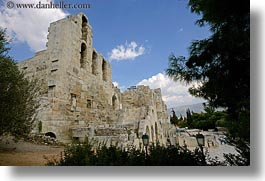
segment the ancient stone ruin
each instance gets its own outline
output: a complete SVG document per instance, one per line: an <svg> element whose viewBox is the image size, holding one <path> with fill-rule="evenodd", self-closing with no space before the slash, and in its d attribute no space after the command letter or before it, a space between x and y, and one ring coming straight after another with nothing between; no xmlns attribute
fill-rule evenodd
<svg viewBox="0 0 265 181"><path fill-rule="evenodd" d="M47 49L36 53L35 56L20 63L19 67L29 79L35 78L40 81L41 87L40 108L36 111L34 133L42 133L48 136L54 137L58 140L65 143L69 143L73 141L84 141L92 139L100 141L108 145L115 144L124 147L131 145L138 147L141 145L141 136L146 133L150 136L150 142L164 144L166 144L167 131L169 126L169 118L166 106L162 99L160 88L153 90L146 86L132 86L123 93L116 87L112 84L112 72L110 64L105 58L92 47L92 29L86 16L82 14L73 15L61 20L51 23L48 32L48 36Z"/></svg>

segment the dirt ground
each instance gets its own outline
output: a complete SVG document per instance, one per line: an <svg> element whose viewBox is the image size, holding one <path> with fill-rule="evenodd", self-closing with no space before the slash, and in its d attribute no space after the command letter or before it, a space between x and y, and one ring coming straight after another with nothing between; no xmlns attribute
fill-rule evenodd
<svg viewBox="0 0 265 181"><path fill-rule="evenodd" d="M43 166L47 164L48 160L55 160L53 159L59 160L61 156L61 152L63 152L64 148L63 146L50 146L34 144L29 142L21 141L15 142L9 139L10 140L1 140L0 143L0 166Z"/></svg>

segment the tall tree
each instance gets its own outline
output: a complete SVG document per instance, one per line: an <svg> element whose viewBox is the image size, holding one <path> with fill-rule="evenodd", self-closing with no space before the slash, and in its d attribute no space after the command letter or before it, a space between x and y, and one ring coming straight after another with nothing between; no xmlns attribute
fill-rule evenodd
<svg viewBox="0 0 265 181"><path fill-rule="evenodd" d="M186 111L187 121L188 126L191 127L192 127L192 120L193 122L192 117L189 107Z"/></svg>
<svg viewBox="0 0 265 181"><path fill-rule="evenodd" d="M197 21L198 26L209 26L212 33L210 37L200 40L193 41L189 49L190 50L188 58L181 56L177 57L174 55L169 56L169 67L167 70L167 74L176 80L186 81L188 83L195 81L200 82L200 86L190 88L189 91L192 95L206 99L211 107L222 107L226 108L229 116L231 138L242 152L241 156L246 159L246 165L249 164L250 119L250 2L246 0L190 0L188 4L190 7L191 12L199 14L202 18ZM244 146L244 151L242 148L242 143Z"/></svg>
<svg viewBox="0 0 265 181"><path fill-rule="evenodd" d="M172 116L170 116L170 123L176 126L178 124L178 120L179 121L173 108L172 109Z"/></svg>
<svg viewBox="0 0 265 181"><path fill-rule="evenodd" d="M31 82L24 78L24 74L19 71L17 66L15 62L12 58L8 56L8 49L9 51L8 42L4 30L0 28L0 136L6 134L10 134L16 137L24 137L28 135L32 129L33 123L33 118L35 110L38 106L37 97L37 86L35 85L35 81Z"/></svg>
<svg viewBox="0 0 265 181"><path fill-rule="evenodd" d="M210 0L190 0L189 4L191 11L202 16L196 23L200 26L209 26L212 33L211 36L202 40L197 40L192 42L190 48L190 54L188 58L182 56L178 57L171 55L169 59L169 67L167 70L167 74L176 80L181 80L190 83L194 81L197 81L201 83L199 87L192 87L189 91L192 95L206 99L209 102L210 106L217 107L224 107L228 109L231 121L239 121L241 112L249 113L250 107L250 22L250 18L249 1Z"/></svg>

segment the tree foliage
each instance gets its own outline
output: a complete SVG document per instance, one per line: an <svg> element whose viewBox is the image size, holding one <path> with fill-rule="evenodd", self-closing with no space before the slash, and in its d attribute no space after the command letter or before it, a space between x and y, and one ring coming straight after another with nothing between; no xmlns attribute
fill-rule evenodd
<svg viewBox="0 0 265 181"><path fill-rule="evenodd" d="M200 40L196 40L192 42L189 48L189 57L170 55L169 60L169 67L166 71L168 75L176 80L180 80L189 83L197 81L199 86L190 88L189 91L193 96L205 98L212 107L223 107L227 109L229 124L229 132L232 139L240 139L242 142L249 143L250 139L250 2L245 0L241 1L217 0L190 0L188 4L192 13L200 14L201 18L196 23L200 26L209 26L212 35L207 38Z"/></svg>
<svg viewBox="0 0 265 181"><path fill-rule="evenodd" d="M177 117L175 112L173 108L172 111L172 116L170 116L170 123L176 126L178 123L179 122L178 117Z"/></svg>
<svg viewBox="0 0 265 181"><path fill-rule="evenodd" d="M200 86L196 87L193 87L189 90L192 95L206 99L214 107L227 107L232 120L238 120L239 114L243 111L250 109L250 52L250 20L249 1L233 1L225 0L221 1L215 0L190 0L189 5L192 12L199 14L203 17L196 22L201 26L209 25L212 35L208 38L201 40L192 41L190 48L190 54L188 58L182 56L178 57L171 55L169 59L169 67L167 70L167 74L177 80L182 80L189 83L195 81L201 82Z"/></svg>
<svg viewBox="0 0 265 181"><path fill-rule="evenodd" d="M229 120L228 119L228 115L226 111L215 111L214 109L210 108L208 106L203 110L206 112L198 113L192 113L189 111L187 111L187 112L189 116L188 116L181 121L180 120L178 126L181 127L187 127L193 129L199 129L207 131L209 129L216 129L216 127L228 127L229 123L228 125Z"/></svg>
<svg viewBox="0 0 265 181"><path fill-rule="evenodd" d="M6 134L10 134L16 137L23 137L27 136L32 129L33 121L33 116L38 105L36 98L37 96L37 89L35 81L29 82L19 70L15 62L12 58L8 56L8 42L5 35L5 31L2 29L0 29L0 136Z"/></svg>
<svg viewBox="0 0 265 181"><path fill-rule="evenodd" d="M189 107L186 111L186 115L187 123L188 127L192 127L192 122L193 122L191 114Z"/></svg>
<svg viewBox="0 0 265 181"><path fill-rule="evenodd" d="M238 149L244 148L239 156L248 161L243 162L248 165L249 161L250 123L250 2L246 0L237 0L233 1L227 0L190 0L188 4L192 13L200 14L201 18L196 23L200 26L209 26L212 33L210 37L200 40L196 40L192 42L189 48L189 58L181 56L177 57L174 55L169 56L169 67L166 71L169 76L176 80L184 81L188 83L199 82L199 86L190 88L189 91L193 96L205 98L212 107L222 107L227 108L228 115L226 119L229 120L229 133L232 139L236 144ZM237 157L229 157L231 163L238 163ZM238 140L246 146L238 146Z"/></svg>
<svg viewBox="0 0 265 181"><path fill-rule="evenodd" d="M236 154L224 154L224 156L229 165L236 166L249 166L250 164L250 145L242 140L229 140L229 143L234 146L235 146L237 151L240 154L234 155Z"/></svg>

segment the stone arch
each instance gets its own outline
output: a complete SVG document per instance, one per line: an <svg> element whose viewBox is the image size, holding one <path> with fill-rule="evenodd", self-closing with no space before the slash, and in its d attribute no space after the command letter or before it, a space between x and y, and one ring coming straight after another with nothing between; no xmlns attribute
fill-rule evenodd
<svg viewBox="0 0 265 181"><path fill-rule="evenodd" d="M102 77L103 81L107 81L107 64L106 60L103 59L102 64Z"/></svg>
<svg viewBox="0 0 265 181"><path fill-rule="evenodd" d="M91 64L92 68L92 74L96 75L97 61L97 53L94 51L93 50L92 57L92 66Z"/></svg>
<svg viewBox="0 0 265 181"><path fill-rule="evenodd" d="M147 124L146 129L145 133L149 136L149 140L150 139L150 135L151 137L149 126Z"/></svg>
<svg viewBox="0 0 265 181"><path fill-rule="evenodd" d="M153 125L151 125L151 139L149 139L153 142L155 142L154 137L155 137Z"/></svg>
<svg viewBox="0 0 265 181"><path fill-rule="evenodd" d="M82 43L81 45L80 60L80 67L83 68L85 67L85 62L87 55L87 48L85 43Z"/></svg>
<svg viewBox="0 0 265 181"><path fill-rule="evenodd" d="M158 138L159 133L158 135L158 129L157 122L155 122L155 138L157 143L159 140L159 136Z"/></svg>
<svg viewBox="0 0 265 181"><path fill-rule="evenodd" d="M88 29L87 30L88 22L88 21L86 17L84 16L82 16L82 39L85 41L87 41Z"/></svg>
<svg viewBox="0 0 265 181"><path fill-rule="evenodd" d="M52 132L47 132L46 131L45 136L48 136L52 138L56 138L56 134Z"/></svg>
<svg viewBox="0 0 265 181"><path fill-rule="evenodd" d="M83 14L82 19L82 27L86 26L88 24L88 20L87 19Z"/></svg>

